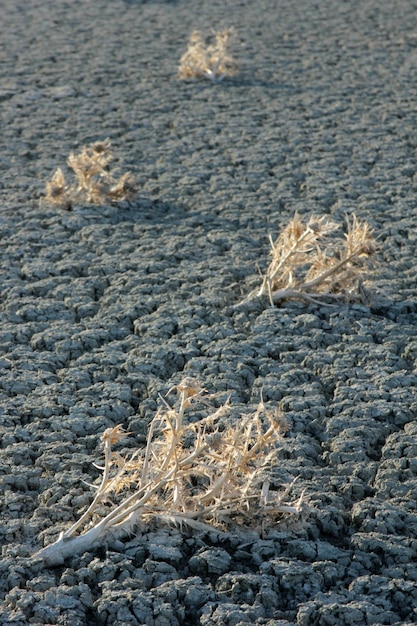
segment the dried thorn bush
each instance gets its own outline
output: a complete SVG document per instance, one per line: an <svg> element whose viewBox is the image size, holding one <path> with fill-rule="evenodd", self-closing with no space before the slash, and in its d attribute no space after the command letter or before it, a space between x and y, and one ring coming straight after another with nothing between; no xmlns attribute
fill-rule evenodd
<svg viewBox="0 0 417 626"><path fill-rule="evenodd" d="M238 73L238 64L229 53L230 44L236 33L232 27L215 33L214 34L212 43L208 42L200 31L195 31L191 34L187 50L181 58L178 73L178 77L185 80L190 80L198 78L205 78L215 82L221 81L228 77L232 77Z"/></svg>
<svg viewBox="0 0 417 626"><path fill-rule="evenodd" d="M46 183L46 195L43 202L57 206L63 209L70 210L74 204L85 203L90 203L98 205L131 199L136 191L132 177L129 172L117 177L116 170L110 168L110 164L113 159L110 142L108 139L82 148L79 154L71 153L68 158L67 165L73 172L75 179L74 183L68 183L61 168L57 169L51 180Z"/></svg>
<svg viewBox="0 0 417 626"><path fill-rule="evenodd" d="M37 553L48 565L60 564L67 557L91 548L118 532L131 532L139 522L156 518L164 522L201 529L226 528L231 524L266 529L288 514L297 514L301 511L302 495L295 503L285 504L291 485L282 492L276 491L271 484L270 470L274 461L275 446L287 429L286 421L279 411L271 412L261 403L255 412L245 415L233 422L229 414L231 407L228 402L216 409L209 404L210 397L194 380L187 378L169 392L175 390L179 396L175 409L163 398L163 403L150 424L146 445L125 457L113 449L121 438L127 435L120 425L105 430L101 439L104 451L104 459L101 479L92 502L79 519L52 544L45 547ZM197 402L204 402L206 416L200 419L191 410L191 419L186 419L186 415Z"/></svg>
<svg viewBox="0 0 417 626"><path fill-rule="evenodd" d="M272 306L284 299L365 301L370 293L365 287L371 260L378 248L372 230L366 222L360 222L354 214L347 222L347 231L342 238L335 235L340 226L326 216L312 216L307 222L303 222L297 213L294 218L281 232L275 242L270 237L272 259L264 277L260 289L251 292L245 301L258 297L267 296Z"/></svg>

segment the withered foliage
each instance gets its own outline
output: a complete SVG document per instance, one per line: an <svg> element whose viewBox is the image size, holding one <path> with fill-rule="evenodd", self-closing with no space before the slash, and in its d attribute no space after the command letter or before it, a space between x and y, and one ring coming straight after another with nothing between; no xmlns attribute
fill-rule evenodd
<svg viewBox="0 0 417 626"><path fill-rule="evenodd" d="M58 167L51 180L46 183L46 194L43 202L57 206L70 211L73 205L87 203L99 205L132 199L136 191L134 182L130 172L117 176L116 170L110 168L113 156L109 139L83 147L80 153L70 153L67 162L68 167L73 173L74 182L68 182L62 169Z"/></svg>
<svg viewBox="0 0 417 626"><path fill-rule="evenodd" d="M231 55L229 51L231 42L235 35L234 29L230 28L215 33L211 38L204 37L200 31L195 31L191 34L187 50L181 58L178 73L179 78L186 80L191 80L199 78L204 78L216 82L221 81L228 77L232 77L238 73L239 67L237 62Z"/></svg>
<svg viewBox="0 0 417 626"><path fill-rule="evenodd" d="M348 219L346 233L341 237L336 235L340 226L329 218L322 216L313 216L305 223L299 215L295 214L294 218L281 232L275 242L270 238L272 259L263 279L260 289L251 293L248 298L267 296L272 305L286 299L364 301L368 295L366 284L371 261L377 250L377 244L370 226L365 222L360 222L355 215Z"/></svg>
<svg viewBox="0 0 417 626"><path fill-rule="evenodd" d="M126 435L121 426L106 429L102 437L104 452L104 463L100 468L102 477L94 498L87 511L54 543L42 549L38 554L51 564L61 562L67 556L104 540L108 534L117 531L131 531L138 522L156 518L165 522L205 529L215 526L223 529L233 524L265 529L289 514L297 514L301 509L302 496L294 503L285 503L291 485L281 491L275 489L270 478L277 444L287 429L286 420L278 410L271 413L261 402L256 411L232 420L230 413L232 408L228 402L216 409L210 406L210 397L195 380L187 378L169 392L176 391L179 397L176 407L170 405L164 397L162 405L151 422L146 445L127 456L114 451L114 446ZM208 414L204 418L187 419L186 415L197 402L204 402Z"/></svg>

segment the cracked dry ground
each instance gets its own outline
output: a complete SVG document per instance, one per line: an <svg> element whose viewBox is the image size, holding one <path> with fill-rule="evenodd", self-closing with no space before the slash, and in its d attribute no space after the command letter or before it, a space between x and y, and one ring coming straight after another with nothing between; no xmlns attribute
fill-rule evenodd
<svg viewBox="0 0 417 626"><path fill-rule="evenodd" d="M0 243L1 263L0 385L1 403L1 501L0 624L125 625L187 626L397 624L416 623L417 576L416 259L417 83L415 79L416 2L340 2L239 2L227 9L219 2L56 1L2 2L4 67L0 90L2 125ZM210 392L230 397L236 408L256 408L261 394L269 407L281 402L291 428L279 447L272 478L278 487L295 479L294 498L305 490L305 515L265 537L234 532L223 535L153 526L71 558L61 567L48 568L32 555L70 525L91 500L90 484L98 479L99 439L104 429L120 423L133 434L124 446L143 441L159 397L186 375L196 376ZM367 220L379 236L378 295L370 306L288 302L273 310L263 302L234 306L257 285L268 262L268 233L276 234L298 210L303 217L315 212L341 221L346 212ZM68 213L39 204L45 182L73 149L106 137L140 184L137 200L121 206L81 206ZM233 25L239 35L240 75L220 85L178 82L175 67L192 29Z"/></svg>

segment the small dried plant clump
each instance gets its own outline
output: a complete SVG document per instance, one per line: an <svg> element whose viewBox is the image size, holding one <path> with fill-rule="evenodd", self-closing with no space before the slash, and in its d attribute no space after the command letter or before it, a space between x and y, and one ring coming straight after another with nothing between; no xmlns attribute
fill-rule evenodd
<svg viewBox="0 0 417 626"><path fill-rule="evenodd" d="M116 172L109 167L113 157L109 139L91 144L82 148L79 154L71 153L68 158L67 165L73 171L75 178L75 183L68 183L61 168L57 169L51 180L46 183L46 195L43 201L63 209L70 210L74 204L85 203L90 203L98 205L132 199L136 191L132 176L129 172L117 177Z"/></svg>
<svg viewBox="0 0 417 626"><path fill-rule="evenodd" d="M150 424L146 445L129 456L123 456L113 449L120 439L127 435L120 425L105 430L102 437L104 452L104 464L100 468L102 477L91 505L69 529L60 535L56 542L40 550L37 554L50 565L61 563L68 556L90 548L117 531L130 532L138 522L156 518L166 522L208 530L214 526L224 528L234 524L264 529L278 522L284 515L300 513L302 496L295 503L285 504L291 485L282 492L271 489L270 474L276 444L287 430L286 421L279 411L272 413L261 403L255 412L242 416L234 423L222 419L232 410L228 402L215 410L208 402L210 398L193 379L185 378L175 389L179 397L176 409L163 398L163 404ZM198 402L203 402L208 408L208 415L202 419L186 420L186 413Z"/></svg>
<svg viewBox="0 0 417 626"><path fill-rule="evenodd" d="M200 31L195 31L191 34L187 50L181 58L178 73L179 78L186 80L192 80L198 78L203 78L208 79L214 82L219 82L238 73L238 64L231 55L229 50L232 39L236 36L233 28L229 28L215 33L209 42Z"/></svg>
<svg viewBox="0 0 417 626"><path fill-rule="evenodd" d="M365 222L360 222L354 214L351 220L347 220L347 231L342 239L334 235L340 226L326 216L312 216L307 222L303 222L297 213L294 218L281 232L276 241L270 239L272 259L265 275L260 289L251 293L248 298L267 296L272 306L285 299L321 300L325 299L355 301L362 301L366 299L366 291L364 286L371 259L377 251L377 245L371 227Z"/></svg>

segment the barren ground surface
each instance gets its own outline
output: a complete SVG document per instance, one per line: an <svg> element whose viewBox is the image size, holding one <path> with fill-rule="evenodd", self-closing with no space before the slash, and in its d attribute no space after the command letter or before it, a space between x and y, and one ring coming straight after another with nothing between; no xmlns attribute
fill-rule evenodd
<svg viewBox="0 0 417 626"><path fill-rule="evenodd" d="M1 500L0 624L188 626L398 624L417 623L417 370L416 226L417 157L417 4L416 0L345 2L341 0L175 1L1 0L0 142L1 318L0 332ZM100 460L99 438L104 429L120 423L133 433L126 446L142 438L162 394L186 375L196 376L211 393L228 393L235 405L255 409L261 394L269 407L281 401L291 428L278 451L274 477L279 488L297 477L293 497L305 490L306 508L302 518L264 538L233 532L223 535L153 527L68 559L62 566L49 569L31 555L69 526L88 503L98 474L92 463ZM329 215L338 220L353 212L370 223L380 238L378 294L370 306L287 303L273 310L264 301L237 308L233 306L257 285L268 261L268 232L274 235L295 213ZM138 197L128 206L79 206L68 212L39 204L45 183L73 150L106 137L139 184ZM229 27L237 29L236 55L242 62L239 76L221 84L179 82L175 72L191 30Z"/></svg>

